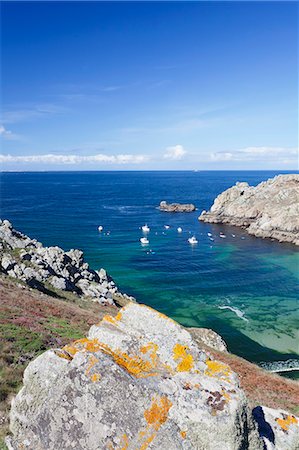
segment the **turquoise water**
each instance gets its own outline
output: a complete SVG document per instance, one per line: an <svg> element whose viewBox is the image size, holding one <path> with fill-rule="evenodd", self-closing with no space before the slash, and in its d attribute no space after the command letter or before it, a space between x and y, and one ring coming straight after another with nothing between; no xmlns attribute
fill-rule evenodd
<svg viewBox="0 0 299 450"><path fill-rule="evenodd" d="M246 181L254 185L275 175L278 172L97 172L61 173L2 173L1 178L1 216L10 220L16 228L48 245L59 245L65 249L78 248L84 250L86 259L93 268L105 267L121 289L147 304L170 316L184 325L212 328L223 336L231 351L255 362L280 361L299 358L298 314L298 252L293 246L250 237L243 230L233 227L200 223L197 219L201 210L210 208L215 196L238 181ZM160 212L156 207L161 200L195 203L199 211L187 214L170 214ZM145 222L152 228L149 234L150 246L142 247L139 240L142 235L140 228ZM193 247L186 240L194 233L200 243ZM100 234L97 230L98 225L103 225L104 231ZM214 241L209 240L207 232L214 234ZM219 237L220 231L226 234L226 240ZM181 234L177 232L178 225L184 229ZM168 230L164 229L165 224L171 225Z"/></svg>

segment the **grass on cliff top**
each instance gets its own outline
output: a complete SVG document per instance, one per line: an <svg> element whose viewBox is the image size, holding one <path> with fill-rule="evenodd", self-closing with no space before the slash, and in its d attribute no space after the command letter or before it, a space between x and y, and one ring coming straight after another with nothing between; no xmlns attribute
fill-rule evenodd
<svg viewBox="0 0 299 450"><path fill-rule="evenodd" d="M21 387L24 370L29 362L47 349L61 347L73 340L78 339L85 336L91 325L99 321L107 313L114 315L118 312L116 307L105 307L70 296L63 300L45 295L37 291L28 288L7 277L0 276L0 296L1 300L0 315L0 450L6 449L4 438L8 433L8 415L12 398Z"/></svg>

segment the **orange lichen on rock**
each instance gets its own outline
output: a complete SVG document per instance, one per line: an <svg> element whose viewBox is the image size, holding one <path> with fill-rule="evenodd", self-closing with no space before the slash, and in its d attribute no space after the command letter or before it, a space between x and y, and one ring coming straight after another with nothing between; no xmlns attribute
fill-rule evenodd
<svg viewBox="0 0 299 450"><path fill-rule="evenodd" d="M89 358L89 363L87 368L85 374L86 375L88 376L90 371L99 360L93 355Z"/></svg>
<svg viewBox="0 0 299 450"><path fill-rule="evenodd" d="M121 312L117 312L119 313L114 317L110 315L105 315L102 320L99 324L99 326L100 326L102 322L108 322L114 324L112 325L117 325L120 320L122 319L122 315Z"/></svg>
<svg viewBox="0 0 299 450"><path fill-rule="evenodd" d="M129 446L129 440L126 434L123 434L122 438L122 442L120 450L127 450Z"/></svg>
<svg viewBox="0 0 299 450"><path fill-rule="evenodd" d="M147 423L145 430L139 432L138 436L140 441L140 445L139 450L146 450L151 442L153 441L156 436L158 431L162 425L166 422L168 417L168 413L172 405L171 401L165 396L160 397L158 396L153 399L151 406L144 412L144 417Z"/></svg>
<svg viewBox="0 0 299 450"><path fill-rule="evenodd" d="M284 431L288 431L290 426L293 424L298 424L298 421L296 417L292 415L288 415L285 419L277 418L275 419L278 424Z"/></svg>
<svg viewBox="0 0 299 450"><path fill-rule="evenodd" d="M208 359L207 361L206 359L206 364L208 367L205 371L205 375L211 376L213 377L222 378L227 381L230 381L231 370L229 366L225 364L215 360L212 360Z"/></svg>
<svg viewBox="0 0 299 450"><path fill-rule="evenodd" d="M96 373L92 375L91 376L90 378L93 383L94 381L94 383L99 381L101 377L101 375Z"/></svg>
<svg viewBox="0 0 299 450"><path fill-rule="evenodd" d="M170 400L165 396L163 396L154 401L149 409L145 410L144 415L145 418L148 424L152 425L157 431L163 423L167 420L169 409L171 408L172 404Z"/></svg>
<svg viewBox="0 0 299 450"><path fill-rule="evenodd" d="M188 346L185 346L180 344L176 344L173 349L173 357L175 361L179 360L179 362L176 369L180 372L184 372L189 371L193 368L194 364L193 356L189 353L187 353L189 350Z"/></svg>
<svg viewBox="0 0 299 450"><path fill-rule="evenodd" d="M97 339L89 339L86 338L75 341L73 344L65 346L62 350L63 354L69 355L71 360L77 352L90 352L94 353L98 352L102 352L112 357L117 364L127 370L131 374L137 377L143 377L156 376L159 372L158 367L159 359L156 353L157 349L157 345L149 342L148 346L143 347L143 352L141 352L141 356L137 355L130 355L117 349L115 350L111 349L107 344L99 342ZM164 371L166 367L161 364L160 373L163 366ZM149 354L149 359L146 353L152 350ZM144 353L146 357L142 357Z"/></svg>

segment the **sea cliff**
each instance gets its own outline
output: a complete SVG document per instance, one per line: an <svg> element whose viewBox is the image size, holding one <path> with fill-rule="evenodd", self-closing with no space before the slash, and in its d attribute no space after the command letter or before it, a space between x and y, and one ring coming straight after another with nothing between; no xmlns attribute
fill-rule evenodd
<svg viewBox="0 0 299 450"><path fill-rule="evenodd" d="M212 223L225 223L246 228L248 233L257 237L268 238L299 245L299 175L295 174L289 175L280 175L259 184L256 187L250 186L245 182L239 182L234 186L221 193L215 200L209 211L203 211L199 217L200 221Z"/></svg>

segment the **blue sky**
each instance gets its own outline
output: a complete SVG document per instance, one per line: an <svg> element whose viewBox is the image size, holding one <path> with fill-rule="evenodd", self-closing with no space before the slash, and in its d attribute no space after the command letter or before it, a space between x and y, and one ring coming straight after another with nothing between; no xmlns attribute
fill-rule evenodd
<svg viewBox="0 0 299 450"><path fill-rule="evenodd" d="M298 129L298 62L297 53L298 3L292 2L124 2L2 2L2 70L1 89L2 105L0 129L2 155L0 159L2 170L51 170L238 169L295 169L297 165Z"/></svg>

